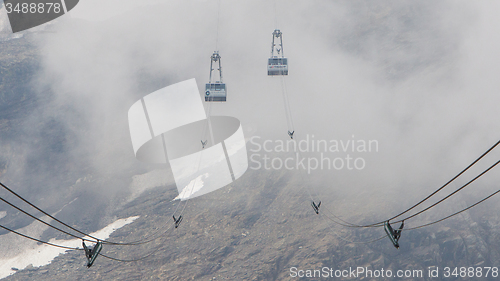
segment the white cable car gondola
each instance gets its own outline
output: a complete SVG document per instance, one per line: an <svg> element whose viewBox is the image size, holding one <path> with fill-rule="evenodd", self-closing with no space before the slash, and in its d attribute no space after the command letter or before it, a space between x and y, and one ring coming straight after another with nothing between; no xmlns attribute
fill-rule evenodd
<svg viewBox="0 0 500 281"><path fill-rule="evenodd" d="M223 83L221 63L221 58L218 52L219 51L215 51L211 57L210 75L209 82L205 87L205 102L220 101L226 101L226 87L225 83ZM212 72L214 71L213 64L218 62L219 80L212 82Z"/></svg>
<svg viewBox="0 0 500 281"><path fill-rule="evenodd" d="M278 29L273 31L273 36L271 56L268 61L268 75L272 76L277 75L288 75L288 65L287 58L284 57L283 48L282 36L282 32ZM278 41L279 38L279 43Z"/></svg>

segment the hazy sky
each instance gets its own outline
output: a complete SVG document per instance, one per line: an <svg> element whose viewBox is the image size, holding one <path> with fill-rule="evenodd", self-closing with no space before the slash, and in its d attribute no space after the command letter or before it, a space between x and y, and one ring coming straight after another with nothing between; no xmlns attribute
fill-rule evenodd
<svg viewBox="0 0 500 281"><path fill-rule="evenodd" d="M59 121L78 140L72 148L71 157L87 156L94 171L111 171L118 173L134 161L127 123L127 111L136 100L152 91L187 79L196 78L200 90L208 80L210 57L217 45L222 57L223 72L228 91L228 102L213 105L212 115L231 115L241 120L248 138L251 134L274 140L286 140L286 122L279 78L266 76L266 61L270 54L272 34L276 22L283 33L284 53L289 59L289 75L285 79L298 141L313 134L316 139L339 140L360 139L379 141L379 152L358 154L366 159L366 168L361 171L317 171L308 176L320 190L338 192L352 201L360 191L376 191L388 198L400 199L402 195L422 196L432 191L457 173L498 140L500 136L498 117L500 48L499 17L500 3L489 1L322 1L276 0L276 19L273 1L220 1L219 29L217 33L217 1L114 1L81 0L79 5L67 16L62 17L53 24L56 33L37 36L36 43L42 53L41 69L36 79L40 86L48 87L56 93L56 98L42 113ZM495 189L500 173L494 171L474 186L473 193L481 199ZM469 175L474 175L498 159L500 149ZM405 206L414 201L408 196L399 203ZM344 153L330 155L345 157Z"/></svg>

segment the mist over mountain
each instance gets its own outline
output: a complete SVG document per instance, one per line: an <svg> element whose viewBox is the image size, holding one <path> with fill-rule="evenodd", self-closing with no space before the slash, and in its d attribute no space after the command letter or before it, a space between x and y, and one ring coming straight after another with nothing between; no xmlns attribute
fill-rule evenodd
<svg viewBox="0 0 500 281"><path fill-rule="evenodd" d="M364 169L274 169L255 168L254 162L242 178L215 192L187 202L183 225L153 243L140 246L104 247L104 254L126 260L141 257L160 247L150 258L125 264L99 257L93 267L86 269L82 251L69 251L48 265L21 270L4 280L140 279L181 280L290 280L290 267L306 270L327 267L337 269L362 268L400 270L423 270L425 281L430 266L440 268L440 279L457 280L443 277L444 267L497 267L500 254L498 204L500 199L495 197L453 218L425 228L403 232L399 250L394 249L382 228L356 229L341 227L328 219L332 213L352 223L365 224L381 221L408 208L445 183L500 139L498 117L498 74L500 38L497 31L499 4L462 1L322 1L293 1L277 1L277 19L271 1L221 1L219 20L216 1L150 1L104 17L114 6L102 3L102 19L92 21L91 4L74 8L75 16L62 16L47 27L25 32L19 39L12 36L4 8L0 9L0 181L51 214L66 206L56 217L86 232L96 231L118 218L141 217L113 234L112 240L135 241L173 223L171 215L179 202L170 202L177 194L170 167L141 163L134 158L126 113L134 102L157 89L195 77L200 91L208 79L210 56L218 46L228 90L228 102L213 104L212 114L233 116L242 121L249 157L264 165L263 156L283 160L294 154L276 151L276 145L288 138L279 77L266 77L266 63L276 22L283 33L285 55L289 58L290 71L286 81L297 141L377 141L377 151L305 151L299 156L309 158L363 158ZM405 224L408 228L435 221L477 202L498 189L499 173L495 169L450 199ZM453 191L497 161L500 151L495 150L458 180L429 201L428 206ZM17 230L28 226L34 221L6 205L0 204L0 224ZM51 229L37 237L43 240L69 238ZM310 196L322 201L320 216L310 206ZM0 230L0 248L9 244L5 230ZM1 197L20 205L20 201L1 190ZM272 152L257 148L268 139ZM352 243L382 239L368 244Z"/></svg>

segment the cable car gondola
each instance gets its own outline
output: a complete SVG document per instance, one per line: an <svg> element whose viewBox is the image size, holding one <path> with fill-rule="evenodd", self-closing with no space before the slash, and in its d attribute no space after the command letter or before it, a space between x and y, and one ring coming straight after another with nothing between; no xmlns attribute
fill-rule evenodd
<svg viewBox="0 0 500 281"><path fill-rule="evenodd" d="M227 94L226 90L226 86L223 82L222 73L221 62L221 58L218 52L219 51L215 51L211 57L210 75L209 82L205 87L205 102L211 102L216 101L225 102ZM212 82L212 73L214 70L214 63L217 63L218 61L219 81Z"/></svg>
<svg viewBox="0 0 500 281"><path fill-rule="evenodd" d="M288 63L287 58L284 58L282 37L282 33L279 29L275 29L273 33L273 37L272 46L271 56L268 60L268 76L281 75L288 75Z"/></svg>

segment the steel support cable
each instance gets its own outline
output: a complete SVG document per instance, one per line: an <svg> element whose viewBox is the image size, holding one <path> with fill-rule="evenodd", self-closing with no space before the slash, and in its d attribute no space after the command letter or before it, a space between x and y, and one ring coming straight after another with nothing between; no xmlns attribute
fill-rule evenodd
<svg viewBox="0 0 500 281"><path fill-rule="evenodd" d="M98 241L81 238L75 235L65 231L50 224L34 216L12 204L4 199L0 197L0 201L1 200L11 206L34 219L52 228L72 237L85 241L91 242L95 243L95 242L99 241L103 244L120 245L138 245L148 243L156 240L164 235L171 227L170 225L166 231L159 236L151 239L146 240L142 239L137 241L126 243L113 242L99 239L76 229L59 220L51 215L42 210L19 195L2 183L0 181L0 185L5 189L29 205L42 213L50 218L71 229L85 236L93 238ZM19 235L32 240L49 245L67 249L84 250L79 248L74 248L56 245L51 243L39 240L17 232L0 225L0 227ZM159 247L156 250L143 257L137 259L131 260L122 260L103 255L106 258L118 261L127 262L138 261L146 258L158 251ZM185 203L180 215L183 214L188 202ZM176 213L180 205L179 203L174 211L174 215ZM198 165L198 171L201 164L201 154L200 159ZM211 107L209 104L209 117L211 112ZM191 189L191 192L194 187L194 182Z"/></svg>
<svg viewBox="0 0 500 281"><path fill-rule="evenodd" d="M6 230L15 234L31 240L44 244L60 248L71 250L83 250L83 248L78 248L63 246L40 240L24 234L18 232L14 230L8 228L2 225L0 225L0 227Z"/></svg>
<svg viewBox="0 0 500 281"><path fill-rule="evenodd" d="M157 234L161 232L161 228L158 228L158 230L150 235L144 237L139 240L134 241L125 243L117 244L111 244L112 245L124 246L141 245L146 244L159 239L163 237L169 230L172 226L169 222L168 226L165 231L158 235ZM175 215L181 204L179 203L176 207L173 213L171 214ZM110 244L105 241L103 241L107 243L103 243L104 244ZM149 237L154 237L152 238Z"/></svg>
<svg viewBox="0 0 500 281"><path fill-rule="evenodd" d="M211 106L212 102L210 102L210 96L208 104L205 109L208 112L207 117L206 123L203 127L203 129L201 137L201 141L208 140L208 136L205 140L206 133L207 135L207 130L209 126L209 124L208 124L211 113Z"/></svg>
<svg viewBox="0 0 500 281"><path fill-rule="evenodd" d="M221 0L218 0L217 9L217 16L216 35L216 39L215 50L218 54L218 46L220 18L220 14ZM203 130L202 134L202 138L205 136L207 127L210 127L208 118L209 119L211 115L211 109L213 101L211 96L209 96L208 112L207 123ZM209 82L209 83L213 83L211 78L213 69L212 66L212 62L214 62L215 61L211 61L210 77ZM219 77L221 84L222 82L221 67L220 69L219 67ZM213 138L212 141L213 143Z"/></svg>
<svg viewBox="0 0 500 281"><path fill-rule="evenodd" d="M95 243L96 241L92 240L84 239L53 226L46 222L40 219L35 217L0 197L0 201L1 200L20 211L33 218L61 232L78 239L81 240ZM160 236L147 240L140 240L134 243L119 243L121 244L114 243L110 243L104 240L100 240L103 244L122 245L138 245L148 243L156 240L164 236L171 228L171 224ZM84 250L81 248L75 248L57 245L55 244L43 241L37 239L17 232L0 225L3 228L16 234L32 240L52 246L73 250ZM136 259L130 260L124 260L115 258L102 254L100 255L109 259L122 262L130 262L139 261L144 259L152 255L161 249L160 245L156 249L144 256ZM184 211L187 205L187 201L181 212L181 216ZM200 165L201 159L199 160L198 171ZM177 211L179 204L174 212L175 213ZM92 237L92 236L84 234L85 236ZM194 183L191 189L192 190Z"/></svg>
<svg viewBox="0 0 500 281"><path fill-rule="evenodd" d="M479 161L480 160L490 152L497 146L500 144L500 140L499 140L491 147L478 158L463 170L458 174L438 189L431 194L403 212L389 219L390 220L394 219L406 213L419 205L440 191L453 181L460 176Z"/></svg>
<svg viewBox="0 0 500 281"><path fill-rule="evenodd" d="M44 241L34 238L30 236L26 235L23 234L8 228L1 225L0 226L0 227L13 233L22 237L41 243L46 245L60 248L70 250L85 250L82 248L78 248L63 246ZM161 247L157 247L156 249L147 255L137 259L131 260L124 260L116 258L111 257L103 254L99 254L102 256L108 259L121 262L132 262L142 260L152 255L158 251Z"/></svg>
<svg viewBox="0 0 500 281"><path fill-rule="evenodd" d="M489 171L493 168L500 163L500 160L494 164L477 176L453 192L442 199L433 204L426 208L410 216L395 222L394 223L402 222L402 221L410 219L428 210L442 202L448 198L452 196L473 182Z"/></svg>
<svg viewBox="0 0 500 281"><path fill-rule="evenodd" d="M492 165L477 176L450 194L435 203L424 209L414 214L403 219L398 220L391 223L398 223L412 218L430 209L444 201L455 194L463 189L467 186L475 181L482 176L488 172L493 168L500 163L500 161L498 161ZM349 225L345 225L343 226L354 227L380 227L382 226L385 221L380 224L375 224L367 226L357 225L353 224ZM347 224L348 222L343 221Z"/></svg>
<svg viewBox="0 0 500 281"><path fill-rule="evenodd" d="M210 124L210 120L212 109L212 103L213 105L212 97L209 97L209 101L207 107L206 105L207 117L207 121L205 125L203 127L202 136L202 140L204 139L206 134L207 134L207 130L209 130L209 136L207 136L207 139L212 136L211 128ZM212 137L211 140L212 145L216 145L212 142L214 141ZM208 82L211 83L211 81Z"/></svg>
<svg viewBox="0 0 500 281"><path fill-rule="evenodd" d="M342 226L349 227L355 226L356 225L344 220L337 216L327 208L324 209L324 210L331 214L333 217L341 221L342 222L338 222L333 219L329 216L323 213L323 215L333 222Z"/></svg>
<svg viewBox="0 0 500 281"><path fill-rule="evenodd" d="M281 90L285 109L285 113L287 121L287 124L289 132L294 132L295 128L294 127L293 119L291 111L291 108L287 91L286 83L283 74L280 78L281 86ZM350 243L361 244L371 243L380 240L386 236L383 236L372 241L364 242L355 242L347 240L337 234L333 230L330 225L328 225L334 234L340 239ZM276 29L278 28L277 19L276 4L276 0L274 0L275 18ZM315 202L310 190L307 187L306 189L311 201ZM329 219L337 223L326 215L325 216ZM300 157L298 153L297 153L296 157ZM293 138L292 140L297 143ZM315 193L317 197L317 192L315 192ZM348 224L343 226L349 226ZM303 188L305 186L300 186Z"/></svg>
<svg viewBox="0 0 500 281"><path fill-rule="evenodd" d="M156 249L146 255L139 258L134 259L130 260L126 260L112 257L109 256L104 254L100 254L100 256L102 256L105 258L116 261L121 262L135 262L146 259L147 258L151 256L157 252L161 249L161 246L158 246Z"/></svg>
<svg viewBox="0 0 500 281"><path fill-rule="evenodd" d="M369 241L365 242L356 242L345 239L347 238L342 237L334 231L332 227L328 224L327 225L333 233L336 236L340 239L344 241L349 243L360 244L365 244L374 242L379 240L383 238L384 236L381 237L374 240ZM310 200L314 203L316 202L310 190L309 189L304 187L304 185L301 185L301 188L305 188L306 190L309 196ZM337 222L333 220L329 217L328 216L323 214L323 212L319 212L323 215L329 219L336 223L345 226L349 226ZM319 197L317 191L315 190L313 191L316 193L316 197ZM297 151L296 154L297 158L301 156L299 154ZM291 140L296 144L297 144L296 140L294 139ZM302 176L302 181L304 181L303 178Z"/></svg>
<svg viewBox="0 0 500 281"><path fill-rule="evenodd" d="M350 227L359 227L363 228L370 227L378 227L383 226L384 222L392 220L404 214L418 206L440 191L464 173L500 144L500 141L498 141L474 161L459 173L442 186L425 198L411 207L397 215L390 218L386 220L376 223L365 225L360 225L341 220L345 223L350 225ZM498 162L492 166L470 182L467 185L472 182L499 163ZM395 223L403 221L403 219L393 222ZM460 189L464 188L466 186L462 186ZM422 212L416 213L418 214ZM409 218L404 218L407 219Z"/></svg>
<svg viewBox="0 0 500 281"><path fill-rule="evenodd" d="M40 222L50 227L67 235L72 237L80 239L86 241L95 243L96 241L83 238L80 238L80 237L68 232L54 226L34 216L18 207L4 199L5 198L0 197L0 200L14 208L19 211Z"/></svg>
<svg viewBox="0 0 500 281"><path fill-rule="evenodd" d="M189 196L193 195L192 194L191 192L193 191L195 184L198 181L194 180L192 183L191 187L189 191ZM198 163L197 172L199 172L201 164L202 157L202 153L200 153L200 155ZM189 197L186 203L185 203L180 215L182 216L182 213L183 215L185 209L189 202ZM211 130L210 126L209 129ZM181 200L180 198L179 200Z"/></svg>
<svg viewBox="0 0 500 281"><path fill-rule="evenodd" d="M284 82L283 79L280 80L281 84L281 90L283 98L283 103L285 108L285 112L287 123L287 130L291 132L293 131L293 128L291 118L292 118L291 113L289 109L287 99L288 99L287 95L285 91L285 87L283 85Z"/></svg>
<svg viewBox="0 0 500 281"><path fill-rule="evenodd" d="M216 46L215 50L218 51L218 46L219 30L220 13L221 0L218 0L217 15L217 19L216 36Z"/></svg>
<svg viewBox="0 0 500 281"><path fill-rule="evenodd" d="M439 220L429 223L415 227L406 229L403 229L404 231L417 229L431 225L445 220L461 213L483 202L497 194L500 193L500 190L497 190L497 191L484 198L483 199L468 207L463 209L448 216Z"/></svg>
<svg viewBox="0 0 500 281"><path fill-rule="evenodd" d="M157 252L162 248L162 245L159 245L152 251L146 255L139 258L128 260L121 259L117 258L114 258L103 254L99 254L102 256L108 259L120 262L134 262L138 261L143 260L151 256ZM183 212L184 212L184 207L183 210L181 212L181 216ZM187 201L186 204L183 206L185 207L187 205ZM220 219L220 220L215 223L217 223L223 219ZM164 232L165 235L168 230L167 228L167 231ZM168 228L170 229L171 227Z"/></svg>
<svg viewBox="0 0 500 281"><path fill-rule="evenodd" d="M160 228L154 233L139 240L131 242L118 244L112 244L110 245L122 246L126 246L141 245L149 243L153 241L155 241L161 238L171 229L172 225L173 224L169 224L165 231L164 230L161 234L157 235L157 234L161 232L161 228ZM173 213L174 215L177 211L180 205L179 203ZM153 237L154 238L150 238L152 235ZM102 243L105 244L110 244L108 243ZM158 236L154 237L156 235ZM105 242L107 241L102 241Z"/></svg>
<svg viewBox="0 0 500 281"><path fill-rule="evenodd" d="M463 209L443 218L433 222L414 227L405 229L402 230L405 231L413 230L429 226L440 222L450 218L470 209L483 202L487 200L497 194L500 193L500 190L497 190L497 191L493 193L479 201L470 206ZM380 238L376 240L365 242L364 243L367 243L374 242L381 239L385 237L385 235ZM358 243L362 243L364 242L357 242ZM338 222L333 221L336 223ZM343 240L345 239L340 238ZM353 243L357 243L355 242L353 242Z"/></svg>
<svg viewBox="0 0 500 281"><path fill-rule="evenodd" d="M212 108L212 102L209 97L208 113L207 120L207 124L203 127L202 134L203 138L206 134L207 126L212 140L212 145L215 145L213 137L212 129L210 124L210 120ZM216 51L218 51L219 26L220 16L220 12L221 0L218 1L217 16L216 39ZM146 256L138 259L130 260L122 260L114 258L106 257L115 260L125 262L131 262L141 260L153 254L158 250L155 250ZM197 170L198 172L200 169L202 158L202 154L200 154ZM188 200L184 205L181 211L180 216L183 214L189 202ZM194 188L196 181L193 182L189 191L189 197ZM219 67L220 79L222 83L221 67ZM213 69L211 67L210 78ZM177 212L177 208L174 213ZM211 83L211 78L209 82ZM181 199L178 200L182 201Z"/></svg>
<svg viewBox="0 0 500 281"><path fill-rule="evenodd" d="M127 260L111 257L107 255L101 254L100 255L108 259L120 262L134 262L138 261L143 260L151 256L157 252L162 248L162 247L161 243L159 246L157 246L154 250L147 254L139 258L131 259L132 260ZM160 238L167 233L170 228L171 230L171 224L164 233L163 232L161 236L159 236ZM157 238L150 240L149 242L156 240Z"/></svg>
<svg viewBox="0 0 500 281"><path fill-rule="evenodd" d="M291 132L295 131L294 130L293 116L292 116L290 104L285 81L283 75L281 75L281 81L282 93L284 102L285 110L287 121L288 130Z"/></svg>
<svg viewBox="0 0 500 281"><path fill-rule="evenodd" d="M165 231L159 235L155 237L154 236L159 233L161 228L160 228L154 233L139 240L131 242L118 244L115 243L114 245L139 245L149 243L156 240L161 238L171 229L172 225L173 224L169 224L169 225ZM174 217L182 203L180 199L176 207L172 214ZM187 201L185 205L184 203L184 206L181 211L180 216L183 214L185 207L186 209ZM131 261L136 261L141 260L144 258L140 258L135 260L129 260ZM110 259L119 260L110 257L106 256L106 257ZM128 260L123 260L121 261L127 262ZM200 163L199 163L198 167L198 171L199 169ZM201 163L201 154L200 156L200 161ZM148 238L152 236L154 237L152 238Z"/></svg>
<svg viewBox="0 0 500 281"><path fill-rule="evenodd" d="M25 199L2 183L0 181L0 186L1 186L8 191L29 205L55 221L82 235L90 237L98 241L102 241L102 240L87 234L81 231L70 226L51 215L44 211ZM105 243L113 244L115 243L109 242L109 241Z"/></svg>
<svg viewBox="0 0 500 281"><path fill-rule="evenodd" d="M121 262L134 262L139 261L145 259L150 256L157 252L161 249L161 245L154 250L146 255L142 257L130 260L126 260L110 257L106 255L100 254L104 257L113 260ZM190 201L187 201L181 211L180 216L183 214L189 202ZM197 170L199 171L201 164L201 154L200 157ZM194 181L192 185L191 184L190 195L195 185L195 182ZM158 237L160 237L167 233L167 232L171 227L171 226L160 236ZM157 239L158 238L156 238L151 240L147 242L150 242ZM174 215L177 210L177 208L174 213Z"/></svg>
<svg viewBox="0 0 500 281"><path fill-rule="evenodd" d="M278 26L277 13L276 0L274 0L273 3L274 3L274 7L275 21L275 29L278 29Z"/></svg>
<svg viewBox="0 0 500 281"><path fill-rule="evenodd" d="M199 172L201 164L202 158L202 153L199 153L199 159L197 168L197 172ZM196 181L197 180L193 181L192 180L192 184L188 194L188 197L191 196L192 194L191 192L193 191ZM188 200L184 205L179 216L182 216L187 205L188 205L189 199ZM211 130L212 130L211 126L209 125L209 121L207 118L207 125L209 129L211 134L212 134ZM179 204L174 212L174 216L177 211L179 206L182 201L182 199L178 199L180 200ZM210 106L212 105L209 105L209 115L211 114L210 111L211 111ZM183 193L184 189L183 189L180 194ZM214 145L216 144L211 144Z"/></svg>
<svg viewBox="0 0 500 281"><path fill-rule="evenodd" d="M82 248L77 248L64 246L55 244L37 239L27 235L18 232L14 230L8 228L0 224L0 228L2 228L8 231L20 236L46 245L60 248L70 250L85 250ZM131 260L126 260L115 258L103 254L99 254L102 256L108 259L121 262L130 262L139 261L147 258L157 252L161 249L161 245L155 249L155 250L140 258L135 259Z"/></svg>
<svg viewBox="0 0 500 281"><path fill-rule="evenodd" d="M145 244L156 240L161 238L171 229L172 225L170 224L165 231L156 237L146 240L144 240L145 238L142 239L134 242L118 244L119 245L136 245ZM136 261L141 260L148 256L152 255L154 253L151 253L146 256L138 259L130 260L122 260L120 261L127 262ZM173 217L175 214L178 210L181 204L182 200L179 199L179 203L176 207L173 213ZM186 207L188 203L189 202L186 202L183 207L179 216L182 216ZM199 169L201 165L201 154L200 154L197 171L199 171ZM193 190L194 186L195 183L192 184L190 192ZM113 259L113 258L106 256L108 258ZM156 233L160 232L158 230ZM114 259L117 260L119 259Z"/></svg>
<svg viewBox="0 0 500 281"><path fill-rule="evenodd" d="M322 214L330 220L335 223L342 226L349 227L362 227L364 226L354 224L347 221L334 214L330 209L326 208L323 210L329 213L335 218L342 222L338 222L334 220L334 219L327 215L323 212Z"/></svg>
<svg viewBox="0 0 500 281"><path fill-rule="evenodd" d="M148 241L143 242L143 239L136 241L126 243L114 242L100 239L93 236L85 233L77 229L70 226L44 211L25 199L2 183L0 181L0 186L1 186L8 191L29 205L39 211L43 214L57 222L82 235L89 237L97 241L88 240L75 236L79 239L92 242L100 241L102 244L117 245L138 245L150 242L159 238L152 239ZM61 231L64 233L69 234L64 231ZM76 237L70 233L69 235ZM50 225L51 227L55 228L54 226ZM5 200L2 201L6 202ZM44 223L46 222L41 221Z"/></svg>
<svg viewBox="0 0 500 281"><path fill-rule="evenodd" d="M330 224L327 223L327 225L334 234L336 236L342 240L349 243L354 244L367 244L375 242L380 240L387 236L385 235L380 237L372 240L366 241L359 241L359 242L348 240L345 238L338 235L333 229ZM327 216L322 213L321 214L320 216L325 216L329 219L338 224L345 226L348 226L339 223L333 220Z"/></svg>
<svg viewBox="0 0 500 281"><path fill-rule="evenodd" d="M166 230L162 233L159 235L155 237L154 236L161 232L161 228L157 228L159 229L154 233L148 236L146 236L139 240L131 242L125 243L127 245L139 245L148 243L156 240L159 239L168 232L172 225L170 224L168 224L168 226ZM172 214L173 216L177 212L181 204L181 202L179 202L175 208L175 209ZM155 238L148 238L152 236Z"/></svg>
<svg viewBox="0 0 500 281"><path fill-rule="evenodd" d="M302 174L301 177L301 189L306 189L307 192L311 200L311 201L315 202L314 197L313 198L312 194L309 189L305 187L302 183L303 181L304 183L304 178ZM295 157L297 157L298 160L300 157L299 150L294 150L295 154L293 156L292 154L292 159ZM298 146L297 142L296 140L292 138L291 141L295 144L294 147L297 148ZM316 194L317 196L317 192L315 192ZM288 141L290 141L289 139Z"/></svg>
<svg viewBox="0 0 500 281"><path fill-rule="evenodd" d="M292 118L291 113L290 106L288 101L288 97L286 91L286 86L283 75L281 75L281 85L283 98L284 100L285 112L287 120L287 126L289 127L289 131L294 131L294 127ZM277 10L276 4L276 0L274 0L273 3L274 7L275 21L275 30L278 29ZM271 51L274 51L274 46L273 44L273 50ZM283 49L283 46L280 47Z"/></svg>
<svg viewBox="0 0 500 281"><path fill-rule="evenodd" d="M414 227L405 229L402 230L405 231L413 230L429 226L440 222L450 218L470 209L479 204L483 202L497 194L500 193L500 190L497 190L497 191L493 193L479 201L470 206L463 209L443 218L433 222ZM366 242L350 242L352 243L361 244L365 244L377 241L384 238L386 236L385 235L380 238L375 240L374 240ZM349 225L347 225L341 224L333 220L327 216L329 219L338 224L349 227ZM345 241L347 241L347 240L341 237L339 237L334 231L334 234L340 238Z"/></svg>
<svg viewBox="0 0 500 281"><path fill-rule="evenodd" d="M328 224L327 225L333 233L336 236L340 239L346 242L354 244L367 244L375 242L384 238L386 236L385 235L370 241L358 242L345 239L347 238L342 237L338 234L336 232L331 226L332 225ZM328 219L337 224L348 227L352 227L349 225L340 223L334 220L322 212L319 212L322 214L319 216L324 216ZM311 201L315 202L314 201L313 197L309 189L306 189ZM331 214L335 217L336 217L342 221L344 221L333 214ZM302 185L301 188L304 188Z"/></svg>
<svg viewBox="0 0 500 281"><path fill-rule="evenodd" d="M82 248L78 248L59 245L37 239L27 235L18 232L2 225L0 225L0 228L2 228L8 231L25 238L31 240L50 246L70 250L85 250ZM139 261L144 259L152 255L162 248L160 246L156 248L156 249L145 256L132 260L124 260L116 258L111 257L103 254L99 254L102 256L109 259L121 262L130 262Z"/></svg>
<svg viewBox="0 0 500 281"><path fill-rule="evenodd" d="M281 77L283 81L284 91L286 96L286 100L285 101L287 105L290 116L290 120L292 128L290 129L295 130L294 125L292 113L292 109L291 108L289 99L288 94L287 88L286 81L283 75Z"/></svg>
<svg viewBox="0 0 500 281"><path fill-rule="evenodd" d="M79 237L73 234L67 232L52 225L32 215L12 204L4 199L0 197L0 200L4 202L25 214L40 222L61 232L80 240L96 243L98 241L100 241L104 244L121 245L138 245L148 243L158 239L162 237L171 227L170 225L167 230L158 237L154 238L148 240L135 243L110 243L104 240L96 239L97 241L87 239ZM72 250L84 250L81 248L76 248L64 246L59 245L37 239L23 234L10 229L4 226L0 225L0 227L13 233L28 239L45 244L56 247ZM111 257L101 254L103 256L109 259L124 262L130 262L142 260L152 255L158 251L162 247L157 247L154 251L140 258L131 260L123 260ZM185 208L187 204L186 203L181 213L181 216ZM84 234L85 236L92 237L91 235ZM5 187L1 182L0 185Z"/></svg>
<svg viewBox="0 0 500 281"><path fill-rule="evenodd" d="M280 79L281 83L282 93L284 102L285 112L287 121L288 131L294 133L295 129L293 119L291 108L290 104L285 80L284 75L281 75ZM307 191L310 198L313 202L315 202L314 198L308 188L306 188ZM296 145L295 144L296 149L298 147L297 142L296 140L292 138L292 140ZM298 159L300 155L296 150L296 155ZM316 193L316 197L319 197L317 191L315 190L313 191Z"/></svg>

